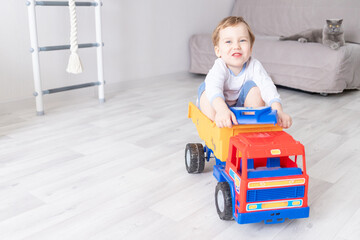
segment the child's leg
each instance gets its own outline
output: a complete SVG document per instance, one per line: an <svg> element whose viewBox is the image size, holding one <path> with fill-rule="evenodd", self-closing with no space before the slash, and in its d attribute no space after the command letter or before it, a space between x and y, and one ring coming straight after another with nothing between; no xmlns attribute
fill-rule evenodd
<svg viewBox="0 0 360 240"><path fill-rule="evenodd" d="M213 121L214 121L215 117L215 111L211 105L210 102L207 97L204 90L200 97L200 109L207 117Z"/></svg>
<svg viewBox="0 0 360 240"><path fill-rule="evenodd" d="M202 82L198 89L197 105L198 108L209 118L213 121L215 118L215 111L212 107L205 93L205 82Z"/></svg>
<svg viewBox="0 0 360 240"><path fill-rule="evenodd" d="M244 107L261 107L265 106L265 102L263 100L261 96L260 89L256 86L257 87L252 87L248 93L247 97L246 98L244 103Z"/></svg>
<svg viewBox="0 0 360 240"><path fill-rule="evenodd" d="M237 102L236 106L241 107L261 107L265 106L265 104L261 97L261 94L259 89L254 81L250 80L247 80L241 90L239 98Z"/></svg>

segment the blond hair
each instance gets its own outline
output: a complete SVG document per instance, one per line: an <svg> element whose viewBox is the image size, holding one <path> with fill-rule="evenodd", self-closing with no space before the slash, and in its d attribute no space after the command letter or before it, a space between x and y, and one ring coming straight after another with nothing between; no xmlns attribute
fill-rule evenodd
<svg viewBox="0 0 360 240"><path fill-rule="evenodd" d="M244 23L249 33L250 39L250 46L252 47L255 40L255 36L252 31L250 27L242 17L230 16L225 18L218 24L218 25L213 32L212 37L213 44L214 46L218 46L220 35L219 36L220 31L228 27L232 27L237 25L241 23Z"/></svg>

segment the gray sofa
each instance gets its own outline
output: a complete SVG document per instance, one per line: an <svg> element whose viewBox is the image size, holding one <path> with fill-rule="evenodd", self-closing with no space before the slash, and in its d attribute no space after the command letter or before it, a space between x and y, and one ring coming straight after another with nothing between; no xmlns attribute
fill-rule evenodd
<svg viewBox="0 0 360 240"><path fill-rule="evenodd" d="M261 62L273 80L275 84L311 92L324 93L338 93L346 89L360 89L360 0L242 0L235 0L231 15L244 17L252 29L256 37L252 55ZM280 35L290 35L311 28L322 28L327 18L343 18L346 45L337 50L333 50L319 43L302 43L295 41L278 41ZM191 59L190 72L194 73L207 74L216 59L211 39L211 33L207 34L198 34L191 37L190 42L190 55Z"/></svg>

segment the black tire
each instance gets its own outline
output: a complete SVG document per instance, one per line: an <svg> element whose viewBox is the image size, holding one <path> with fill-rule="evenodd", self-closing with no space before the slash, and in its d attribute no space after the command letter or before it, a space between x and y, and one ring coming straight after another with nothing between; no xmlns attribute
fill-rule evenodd
<svg viewBox="0 0 360 240"><path fill-rule="evenodd" d="M199 173L203 172L205 166L204 149L202 145L203 144L195 143L190 143L186 145L185 152L185 162L186 170L190 173Z"/></svg>
<svg viewBox="0 0 360 240"><path fill-rule="evenodd" d="M220 219L225 220L232 220L233 218L232 199L230 189L228 182L218 182L218 183L215 190L215 202L217 211L220 218Z"/></svg>

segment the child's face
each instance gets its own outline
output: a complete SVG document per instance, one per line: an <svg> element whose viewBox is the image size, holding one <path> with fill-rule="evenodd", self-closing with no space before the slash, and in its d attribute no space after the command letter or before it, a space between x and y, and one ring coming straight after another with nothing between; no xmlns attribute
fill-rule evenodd
<svg viewBox="0 0 360 240"><path fill-rule="evenodd" d="M215 46L215 52L218 58L222 58L227 65L236 76L241 71L243 66L248 60L250 58L252 49L251 46L249 33L244 23L239 23L238 25L222 29L219 33L219 42L217 46Z"/></svg>

